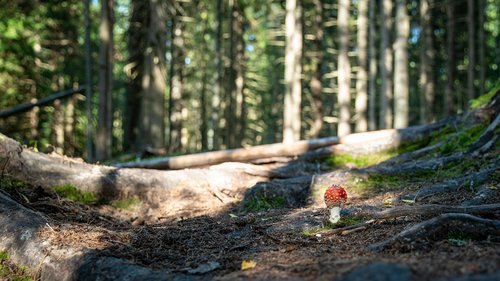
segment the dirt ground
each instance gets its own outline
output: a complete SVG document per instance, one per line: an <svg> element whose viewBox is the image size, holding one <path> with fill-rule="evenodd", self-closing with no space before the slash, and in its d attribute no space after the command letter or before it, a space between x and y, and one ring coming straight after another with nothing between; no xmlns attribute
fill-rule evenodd
<svg viewBox="0 0 500 281"><path fill-rule="evenodd" d="M212 215L189 218L179 218L159 223L137 225L132 219L125 219L128 213L107 207L82 205L60 198L57 194L39 189L34 189L29 192L10 191L10 196L22 204L43 214L49 221L50 228L44 228L40 234L56 245L95 250L104 256L112 256L132 261L145 266L167 270L173 273L193 273L209 278L224 280L253 279L261 280L268 279L332 280L352 270L356 267L378 261L408 265L415 280L428 280L473 274L500 271L500 236L477 239L470 237L459 237L458 241L450 238L450 233L394 246L381 252L369 251L367 245L385 240L427 217L412 216L396 219L379 220L363 229L348 234L322 235L292 229L287 226L306 220L325 220L327 211L323 206L311 204L295 208L280 208L251 213L244 213L231 210ZM457 205L475 194L471 189L465 189L452 194L445 194L420 203L438 201ZM346 207L368 204L388 196L387 192L380 192L367 198L350 199ZM500 203L499 183L489 181L495 193L486 203ZM392 192L406 193L405 189Z"/></svg>

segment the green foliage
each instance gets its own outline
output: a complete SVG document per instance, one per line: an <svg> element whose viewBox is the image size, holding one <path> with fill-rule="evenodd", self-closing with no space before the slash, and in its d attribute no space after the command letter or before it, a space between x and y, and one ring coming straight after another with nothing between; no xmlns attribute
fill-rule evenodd
<svg viewBox="0 0 500 281"><path fill-rule="evenodd" d="M77 189L74 185L70 184L66 184L62 185L53 187L53 189L56 193L62 197L77 203L88 205L95 204L97 203L97 200L95 196L92 192L83 192Z"/></svg>
<svg viewBox="0 0 500 281"><path fill-rule="evenodd" d="M16 179L9 176L3 175L5 176L0 177L0 188L7 189L13 189L20 190L25 189L29 186L26 182L19 180Z"/></svg>
<svg viewBox="0 0 500 281"><path fill-rule="evenodd" d="M32 270L28 269L27 267L14 264L11 262L9 253L5 251L0 251L0 279L4 280L21 281L27 281L35 279L35 275Z"/></svg>
<svg viewBox="0 0 500 281"><path fill-rule="evenodd" d="M445 155L454 152L460 152L464 151L475 141L480 137L485 128L485 126L481 124L478 124L465 129L457 135L452 137L442 146L440 150L441 154Z"/></svg>
<svg viewBox="0 0 500 281"><path fill-rule="evenodd" d="M139 198L135 197L130 197L132 198L128 198L116 200L111 201L110 204L112 207L120 209L131 210L135 207L141 202Z"/></svg>
<svg viewBox="0 0 500 281"><path fill-rule="evenodd" d="M258 212L268 210L270 209L281 208L284 206L286 201L284 197L280 196L273 197L269 198L262 196L256 196L245 205L245 210L248 212Z"/></svg>
<svg viewBox="0 0 500 281"><path fill-rule="evenodd" d="M483 107L487 105L495 95L497 93L500 91L500 79L499 79L494 87L489 92L482 95L477 98L470 101L470 108L475 109Z"/></svg>
<svg viewBox="0 0 500 281"><path fill-rule="evenodd" d="M330 166L334 168L344 168L353 165L358 168L370 166L377 164L391 158L397 154L396 151L384 151L376 153L372 153L368 155L361 155L339 154L334 154L330 156L326 159L326 163Z"/></svg>

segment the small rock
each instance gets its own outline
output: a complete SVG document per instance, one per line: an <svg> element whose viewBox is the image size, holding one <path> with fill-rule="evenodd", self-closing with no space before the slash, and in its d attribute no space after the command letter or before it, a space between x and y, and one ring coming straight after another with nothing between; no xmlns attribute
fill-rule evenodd
<svg viewBox="0 0 500 281"><path fill-rule="evenodd" d="M197 268L193 269L189 269L187 272L191 274L204 274L214 270L220 268L220 263L218 262L210 261L210 262L199 265Z"/></svg>

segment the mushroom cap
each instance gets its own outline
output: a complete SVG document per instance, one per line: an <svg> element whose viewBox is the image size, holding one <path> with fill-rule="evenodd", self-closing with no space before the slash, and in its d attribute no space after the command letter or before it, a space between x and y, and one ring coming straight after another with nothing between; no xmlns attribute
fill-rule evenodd
<svg viewBox="0 0 500 281"><path fill-rule="evenodd" d="M346 202L347 198L347 194L343 187L339 185L334 184L326 190L324 196L325 203L329 209L336 206L340 206L341 204Z"/></svg>

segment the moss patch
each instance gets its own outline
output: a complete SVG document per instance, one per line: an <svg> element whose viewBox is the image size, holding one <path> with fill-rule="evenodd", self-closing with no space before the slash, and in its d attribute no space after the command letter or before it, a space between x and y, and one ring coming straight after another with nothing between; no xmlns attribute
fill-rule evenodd
<svg viewBox="0 0 500 281"><path fill-rule="evenodd" d="M284 207L286 201L284 197L280 196L273 197L269 198L262 196L258 196L256 197L255 197L251 200L245 206L245 211L248 212L258 212L267 210L271 209L280 208Z"/></svg>
<svg viewBox="0 0 500 281"><path fill-rule="evenodd" d="M491 100L495 95L496 93L500 91L500 79L499 79L496 84L489 92L482 95L477 98L470 101L470 105L471 109L477 109L485 106L488 105Z"/></svg>
<svg viewBox="0 0 500 281"><path fill-rule="evenodd" d="M118 200L114 200L110 202L110 205L115 208L127 210L131 210L135 207L141 202L139 198L137 197L132 197L130 198L120 199Z"/></svg>
<svg viewBox="0 0 500 281"><path fill-rule="evenodd" d="M360 168L375 165L397 155L397 151L392 150L390 151L384 151L377 153L373 153L366 155L335 154L330 156L326 159L326 163L330 166L334 168L345 168L350 166L354 166Z"/></svg>
<svg viewBox="0 0 500 281"><path fill-rule="evenodd" d="M10 255L4 251L0 251L0 279L4 280L21 281L36 280L35 275L33 271L24 266L14 264L10 259Z"/></svg>
<svg viewBox="0 0 500 281"><path fill-rule="evenodd" d="M62 185L53 187L53 190L60 196L69 200L82 204L89 205L96 204L97 200L95 196L92 192L83 192L77 189L74 185L70 184L66 184Z"/></svg>
<svg viewBox="0 0 500 281"><path fill-rule="evenodd" d="M26 182L12 178L12 177L3 175L5 176L0 177L0 188L7 189L15 189L20 190L28 188L29 186Z"/></svg>

